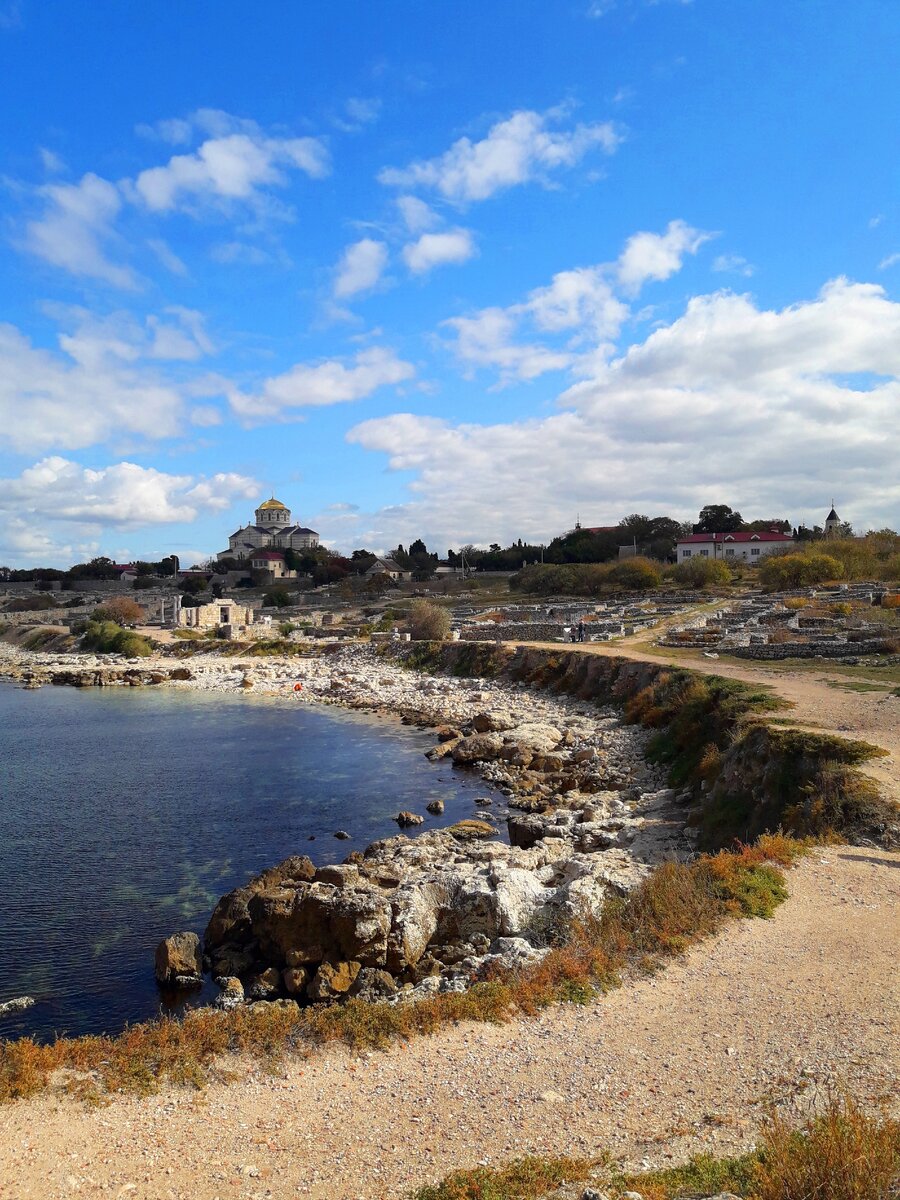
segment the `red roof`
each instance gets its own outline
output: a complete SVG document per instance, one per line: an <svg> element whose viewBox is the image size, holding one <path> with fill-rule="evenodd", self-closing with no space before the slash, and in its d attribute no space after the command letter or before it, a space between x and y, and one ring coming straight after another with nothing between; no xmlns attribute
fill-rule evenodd
<svg viewBox="0 0 900 1200"><path fill-rule="evenodd" d="M280 552L271 550L255 551L251 556L252 559L275 560L275 561L284 559L284 554Z"/></svg>
<svg viewBox="0 0 900 1200"><path fill-rule="evenodd" d="M711 533L692 534L678 539L677 545L696 543L726 543L730 542L743 543L754 541L763 542L794 542L792 535L776 531L758 531L760 532Z"/></svg>

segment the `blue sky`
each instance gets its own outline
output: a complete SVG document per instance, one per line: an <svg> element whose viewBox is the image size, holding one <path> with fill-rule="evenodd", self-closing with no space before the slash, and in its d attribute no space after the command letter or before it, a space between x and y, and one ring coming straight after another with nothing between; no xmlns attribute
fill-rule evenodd
<svg viewBox="0 0 900 1200"><path fill-rule="evenodd" d="M271 491L336 549L386 548L422 535L438 551L470 541L546 540L575 523L608 524L633 511L690 518L706 502L728 502L749 516L820 522L832 500L857 529L900 526L900 227L897 87L900 10L894 0L783 0L523 0L403 2L129 4L116 0L0 0L0 564L64 564L87 556L204 558L218 549Z"/></svg>

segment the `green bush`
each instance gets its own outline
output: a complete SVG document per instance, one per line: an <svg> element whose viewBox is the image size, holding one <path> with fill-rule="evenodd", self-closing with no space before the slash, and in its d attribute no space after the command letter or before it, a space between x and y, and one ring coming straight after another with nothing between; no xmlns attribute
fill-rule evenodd
<svg viewBox="0 0 900 1200"><path fill-rule="evenodd" d="M281 588L277 588L265 594L264 599L264 605L267 607L288 607L291 603L291 597L287 590Z"/></svg>
<svg viewBox="0 0 900 1200"><path fill-rule="evenodd" d="M662 573L660 564L649 559L638 556L618 562L608 572L609 581L617 587L628 590L648 590L658 587L662 581Z"/></svg>
<svg viewBox="0 0 900 1200"><path fill-rule="evenodd" d="M112 621L92 621L88 622L82 638L82 647L102 653L118 653L130 658L137 657L148 657L153 651L147 639L132 631L126 630Z"/></svg>
<svg viewBox="0 0 900 1200"><path fill-rule="evenodd" d="M697 558L688 559L674 567L670 572L671 576L677 583L694 588L704 588L716 586L727 586L731 581L731 571L727 563L719 559Z"/></svg>
<svg viewBox="0 0 900 1200"><path fill-rule="evenodd" d="M768 591L778 591L813 585L827 581L844 578L844 565L831 555L817 552L782 555L774 554L766 557L759 569L759 577L764 589Z"/></svg>
<svg viewBox="0 0 900 1200"><path fill-rule="evenodd" d="M443 641L449 636L451 625L451 618L447 610L426 600L414 600L410 607L406 622L407 629L415 641Z"/></svg>

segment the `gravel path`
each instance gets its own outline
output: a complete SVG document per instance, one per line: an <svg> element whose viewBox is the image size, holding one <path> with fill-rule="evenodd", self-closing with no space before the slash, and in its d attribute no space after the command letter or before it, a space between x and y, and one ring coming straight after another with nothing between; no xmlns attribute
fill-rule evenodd
<svg viewBox="0 0 900 1200"><path fill-rule="evenodd" d="M288 1064L272 1076L239 1066L241 1079L200 1093L178 1089L144 1100L120 1097L97 1111L48 1097L0 1109L0 1198L114 1197L140 1200L261 1200L303 1196L331 1200L393 1200L457 1167L506 1160L523 1152L594 1153L607 1147L633 1165L679 1160L702 1149L726 1152L749 1144L762 1107L769 1098L804 1109L836 1079L864 1098L898 1094L900 1005L896 952L900 930L900 854L838 846L816 854L790 873L791 897L771 921L739 921L660 974L621 989L587 1008L560 1006L538 1018L501 1027L459 1026L384 1053L353 1059L340 1049Z"/></svg>

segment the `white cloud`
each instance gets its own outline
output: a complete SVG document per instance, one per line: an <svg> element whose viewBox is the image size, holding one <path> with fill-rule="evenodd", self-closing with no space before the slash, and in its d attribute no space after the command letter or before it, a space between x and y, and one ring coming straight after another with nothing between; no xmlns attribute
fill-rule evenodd
<svg viewBox="0 0 900 1200"><path fill-rule="evenodd" d="M573 166L591 150L598 147L610 155L621 142L621 136L611 123L579 124L568 131L554 131L549 127L557 114L520 110L494 125L483 139L474 143L467 137L460 138L444 154L432 159L414 162L405 168L385 168L378 174L379 181L389 186L433 188L449 199L458 202L483 200L502 190L534 180L545 181L553 171Z"/></svg>
<svg viewBox="0 0 900 1200"><path fill-rule="evenodd" d="M416 472L409 502L359 520L357 538L386 546L419 535L448 546L480 538L506 542L520 536L543 541L571 525L578 510L592 522L610 523L630 511L665 512L688 519L706 502L725 502L756 516L784 513L794 520L822 520L821 506L835 493L842 513L858 527L896 526L900 515L900 484L895 461L900 435L900 303L891 302L880 287L838 280L826 285L816 299L777 311L759 310L748 297L724 292L692 299L681 317L597 369L594 377L569 388L560 399L563 411L545 418L494 425L455 425L440 419L401 413L364 422L350 431L350 441L388 456L392 469Z"/></svg>
<svg viewBox="0 0 900 1200"><path fill-rule="evenodd" d="M409 243L403 248L402 255L407 267L415 274L422 274L440 265L464 263L477 253L471 231L461 228L456 228L448 231L422 234L415 242Z"/></svg>
<svg viewBox="0 0 900 1200"><path fill-rule="evenodd" d="M455 352L466 366L498 369L503 383L515 380L531 380L548 371L563 370L571 364L573 355L536 344L515 341L518 328L515 315L509 310L494 307L481 310L472 317L451 318L443 322L444 327L454 330L456 335Z"/></svg>
<svg viewBox="0 0 900 1200"><path fill-rule="evenodd" d="M106 255L105 245L113 236L113 225L123 204L120 194L115 185L89 172L76 184L48 184L37 190L45 203L43 215L26 223L25 246L38 257L73 274L98 279L121 288L135 288L137 279L129 268L113 263Z"/></svg>
<svg viewBox="0 0 900 1200"><path fill-rule="evenodd" d="M433 228L440 223L440 217L431 209L429 205L417 197L410 195L403 195L397 198L396 203L408 232L413 235Z"/></svg>
<svg viewBox="0 0 900 1200"><path fill-rule="evenodd" d="M630 236L617 263L618 280L625 290L635 294L645 282L665 280L680 269L685 255L695 253L700 246L716 235L694 229L681 220L670 221L665 234L643 231Z"/></svg>
<svg viewBox="0 0 900 1200"><path fill-rule="evenodd" d="M262 265L275 261L275 257L267 251L256 245L235 240L216 244L210 249L210 257L215 261L224 265Z"/></svg>
<svg viewBox="0 0 900 1200"><path fill-rule="evenodd" d="M62 173L67 168L64 159L57 152L45 147L39 147L38 151L42 166L50 174L57 174Z"/></svg>
<svg viewBox="0 0 900 1200"><path fill-rule="evenodd" d="M336 297L345 298L370 290L377 285L387 264L388 258L388 249L385 243L369 238L364 238L346 248L336 269L333 292Z"/></svg>
<svg viewBox="0 0 900 1200"><path fill-rule="evenodd" d="M879 262L879 270L886 270L900 263L900 251L889 255Z"/></svg>
<svg viewBox="0 0 900 1200"><path fill-rule="evenodd" d="M629 306L615 293L617 284L632 295L648 278L664 278L680 268L684 254L692 253L710 236L687 226L683 221L672 221L663 235L640 233L629 239L617 263L576 268L556 273L549 285L532 290L524 301L503 308L493 307L443 322L443 326L456 332L455 353L467 367L497 368L501 384L532 379L547 372L569 369L584 374L613 353L613 343L630 315ZM537 336L566 336L563 345L550 345L533 339Z"/></svg>
<svg viewBox="0 0 900 1200"><path fill-rule="evenodd" d="M80 309L49 309L72 329L59 335L61 353L35 346L13 325L0 323L0 443L20 452L52 447L71 450L96 444L118 435L134 435L154 440L175 436L180 431L188 388L167 379L149 359L191 360L199 357L211 348L198 314L175 308L141 326L125 313L99 319Z"/></svg>
<svg viewBox="0 0 900 1200"><path fill-rule="evenodd" d="M282 138L266 136L261 131L228 133L207 139L193 153L173 156L166 165L146 169L138 175L133 185L136 196L153 212L167 212L190 206L194 201L240 202L257 204L261 201L260 188L267 186L283 186L288 182L283 168L297 168L313 178L321 178L329 173L329 158L323 143L314 137Z"/></svg>
<svg viewBox="0 0 900 1200"><path fill-rule="evenodd" d="M722 254L715 257L712 264L713 272L738 274L745 277L751 277L755 272L755 267L743 257L736 254Z"/></svg>
<svg viewBox="0 0 900 1200"><path fill-rule="evenodd" d="M615 337L629 314L628 306L616 297L602 267L575 268L557 273L549 286L533 290L519 311L531 314L535 324L541 330L555 332L574 329L583 329L598 338Z"/></svg>
<svg viewBox="0 0 900 1200"><path fill-rule="evenodd" d="M229 390L229 400L236 414L248 420L260 420L279 416L290 410L356 401L367 397L383 386L399 384L412 378L415 372L411 364L400 359L389 349L375 347L358 352L350 362L334 359L314 364L300 363L283 373L265 380L257 395L249 395L236 389Z"/></svg>
<svg viewBox="0 0 900 1200"><path fill-rule="evenodd" d="M184 262L180 259L162 238L152 238L147 241L148 246L163 266L173 274L182 277L188 276L188 270Z"/></svg>
<svg viewBox="0 0 900 1200"><path fill-rule="evenodd" d="M172 475L129 462L93 469L59 456L50 456L24 470L19 477L0 479L0 511L57 522L73 522L83 525L101 524L133 527L195 520L201 512L222 512L240 498L249 499L259 494L260 484L252 478L234 473L219 473L204 479L189 475Z"/></svg>

